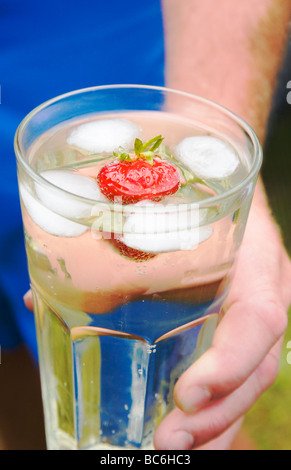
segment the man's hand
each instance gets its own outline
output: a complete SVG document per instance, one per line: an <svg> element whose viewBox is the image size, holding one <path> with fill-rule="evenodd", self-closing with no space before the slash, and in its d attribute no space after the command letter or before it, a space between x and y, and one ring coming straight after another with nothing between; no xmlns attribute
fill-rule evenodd
<svg viewBox="0 0 291 470"><path fill-rule="evenodd" d="M287 323L287 309L291 302L291 263L286 253L276 226L268 211L259 188L250 214L245 234L237 262L236 270L231 290L224 307L221 320L216 331L212 347L195 363L186 371L177 383L174 390L174 396L177 408L165 418L156 432L155 443L157 449L185 449L198 448L206 444L208 449L225 449L229 447L240 424L240 419L259 397L273 382L277 376L283 336Z"/></svg>

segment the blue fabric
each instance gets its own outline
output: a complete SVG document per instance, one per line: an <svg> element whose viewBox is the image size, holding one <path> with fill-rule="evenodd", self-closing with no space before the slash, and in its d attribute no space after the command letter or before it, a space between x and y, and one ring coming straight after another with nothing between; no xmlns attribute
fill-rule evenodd
<svg viewBox="0 0 291 470"><path fill-rule="evenodd" d="M23 340L36 355L36 342L33 316L23 305L23 296L29 287L16 175L16 167L13 146L14 134L19 123L31 109L48 99L71 90L98 85L118 83L128 83L164 85L164 53L162 19L160 0L148 0L144 2L133 0L83 0L82 2L53 0L42 2L34 0L0 0L0 76L1 94L0 117L1 180L0 187L1 214L0 219L0 347L5 348L11 347Z"/></svg>

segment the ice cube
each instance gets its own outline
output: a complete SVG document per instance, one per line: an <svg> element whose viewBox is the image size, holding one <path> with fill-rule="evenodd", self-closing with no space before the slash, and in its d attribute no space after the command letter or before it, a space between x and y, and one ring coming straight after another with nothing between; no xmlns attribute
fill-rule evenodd
<svg viewBox="0 0 291 470"><path fill-rule="evenodd" d="M86 231L87 227L67 219L55 213L43 205L30 193L29 189L24 186L24 184L20 183L19 188L22 201L28 213L33 221L42 229L48 233L58 236L75 237L80 235Z"/></svg>
<svg viewBox="0 0 291 470"><path fill-rule="evenodd" d="M185 206L166 205L141 201L133 206L135 211L129 214L123 228L122 242L129 247L148 252L155 253L167 252L181 250L190 250L196 247L200 243L210 237L213 231L212 227L206 225L200 226L201 220L199 220L200 214L198 207L194 205L190 208ZM144 205L143 210L139 210L138 205ZM126 210L131 210L128 206Z"/></svg>
<svg viewBox="0 0 291 470"><path fill-rule="evenodd" d="M109 118L85 123L74 129L67 139L67 143L77 147L94 153L111 152L118 150L119 146L120 146L126 149L133 147L135 138L139 136L141 131L137 125L123 118Z"/></svg>
<svg viewBox="0 0 291 470"><path fill-rule="evenodd" d="M237 168L239 164L239 158L231 148L223 141L217 138L209 136L194 136L185 138L176 146L175 153L178 159L187 166L197 176L203 179L221 179L226 178L232 174Z"/></svg>
<svg viewBox="0 0 291 470"><path fill-rule="evenodd" d="M195 248L199 244L210 237L212 233L212 228L208 226L204 227L188 230L184 230L172 232L167 234L163 233L149 234L142 234L126 233L121 239L125 245L138 250L151 253L159 253L183 250L190 250Z"/></svg>
<svg viewBox="0 0 291 470"><path fill-rule="evenodd" d="M41 173L41 176L58 188L61 188L61 190L38 184L36 186L36 193L45 206L53 211L66 217L76 219L90 217L93 206L86 202L73 197L72 194L96 201L108 201L101 192L96 180L79 174L64 170L49 170Z"/></svg>

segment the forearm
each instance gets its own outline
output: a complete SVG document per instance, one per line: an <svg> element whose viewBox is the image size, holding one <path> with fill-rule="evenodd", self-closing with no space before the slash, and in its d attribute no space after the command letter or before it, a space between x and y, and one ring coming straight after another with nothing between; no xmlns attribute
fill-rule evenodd
<svg viewBox="0 0 291 470"><path fill-rule="evenodd" d="M291 16L291 0L246 0L239 2L232 0L163 0L166 56L166 82L168 86L188 91L216 101L244 118L254 128L263 144L274 89L286 47Z"/></svg>

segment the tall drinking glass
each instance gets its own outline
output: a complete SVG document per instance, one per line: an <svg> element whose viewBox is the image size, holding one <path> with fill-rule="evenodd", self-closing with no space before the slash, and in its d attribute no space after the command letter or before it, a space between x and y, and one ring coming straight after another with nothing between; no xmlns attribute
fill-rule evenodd
<svg viewBox="0 0 291 470"><path fill-rule="evenodd" d="M237 253L241 242L262 157L261 147L254 132L244 121L218 105L193 95L164 88L132 85L116 85L79 90L48 101L31 112L20 124L15 139L19 185L29 272L33 296L47 443L48 449L152 449L155 429L164 416L174 407L173 388L178 378L211 344L222 304L230 286ZM142 168L149 168L150 179L144 178L141 198L132 198L132 184L127 198L108 196L108 192L119 180L121 168L126 168L126 178L130 178L130 167L137 179L137 166L130 166L139 159ZM164 189L158 196L151 180L154 171L162 171L158 190ZM112 169L115 163L119 169L107 179L100 176L103 168ZM168 191L168 185L178 176L178 183Z"/></svg>

